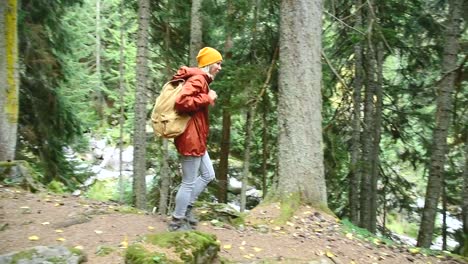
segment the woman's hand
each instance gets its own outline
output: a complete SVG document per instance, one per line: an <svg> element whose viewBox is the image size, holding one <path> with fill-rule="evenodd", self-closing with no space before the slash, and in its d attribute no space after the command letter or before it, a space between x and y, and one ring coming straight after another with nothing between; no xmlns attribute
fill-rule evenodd
<svg viewBox="0 0 468 264"><path fill-rule="evenodd" d="M214 90L210 90L208 94L208 95L212 101L211 105L214 105L215 101L217 98L218 97L216 92Z"/></svg>

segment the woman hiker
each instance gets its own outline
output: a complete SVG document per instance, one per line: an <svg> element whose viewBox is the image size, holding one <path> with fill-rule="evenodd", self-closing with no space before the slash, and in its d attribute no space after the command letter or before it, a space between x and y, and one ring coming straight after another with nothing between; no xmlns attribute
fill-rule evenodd
<svg viewBox="0 0 468 264"><path fill-rule="evenodd" d="M221 69L222 59L221 53L211 47L205 47L199 51L197 58L198 68L181 67L173 77L173 80L178 79L184 79L185 83L182 90L176 100L175 107L178 112L183 113L189 113L191 117L186 129L182 134L175 138L174 142L177 149L181 156L182 174L183 172L182 181L175 198L175 208L172 214L172 219L168 226L169 231L176 231L191 230L198 222L194 217L192 211L193 204L209 182L215 179L215 172L207 150L207 139L209 131L208 109L210 105L214 105L217 95L215 91L209 89L209 85Z"/></svg>

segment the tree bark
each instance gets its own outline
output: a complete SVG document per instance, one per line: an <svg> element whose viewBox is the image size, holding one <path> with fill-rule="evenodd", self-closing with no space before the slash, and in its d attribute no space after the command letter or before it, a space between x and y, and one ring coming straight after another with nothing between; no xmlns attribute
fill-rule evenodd
<svg viewBox="0 0 468 264"><path fill-rule="evenodd" d="M425 203L422 214L421 223L418 235L417 246L422 247L429 248L431 244L434 231L435 220L439 201L444 173L444 164L446 159L447 147L447 136L452 114L452 94L454 89L455 75L454 69L456 68L459 49L459 44L458 42L460 34L461 14L463 0L449 0L449 13L447 17L448 22L444 34L444 46L442 61L442 78L438 85L436 102L437 106L431 151L428 182L426 190Z"/></svg>
<svg viewBox="0 0 468 264"><path fill-rule="evenodd" d="M17 140L18 115L19 111L19 84L18 61L18 46L17 23L17 0L2 0L0 3L0 88L0 161L10 160L14 160Z"/></svg>
<svg viewBox="0 0 468 264"><path fill-rule="evenodd" d="M248 179L250 174L250 152L251 148L250 148L253 135L253 125L255 116L255 112L256 108L255 105L248 105L246 116L245 135L243 167L241 191L240 198L241 196L240 208L240 212L244 212L246 207L246 191L248 183Z"/></svg>
<svg viewBox="0 0 468 264"><path fill-rule="evenodd" d="M138 0L138 22L139 26L137 44L137 65L136 74L137 78L135 96L135 117L133 141L134 141L134 157L133 166L134 170L133 181L133 195L135 199L135 207L142 209L146 209L146 182L145 178L146 170L146 119L147 92L148 70L148 34L150 14L149 0Z"/></svg>
<svg viewBox="0 0 468 264"><path fill-rule="evenodd" d="M374 127L376 120L375 116L376 106L374 102L374 97L376 92L377 80L377 72L376 51L374 45L372 33L375 21L375 17L371 15L372 2L369 2L369 11L367 15L367 41L365 57L366 71L366 81L364 105L364 126L362 140L362 173L360 199L360 227L367 229L372 232L372 222L373 214L372 201L375 197L376 194L373 187L374 183L373 170L374 159L375 137L376 133Z"/></svg>
<svg viewBox="0 0 468 264"><path fill-rule="evenodd" d="M464 132L466 133L465 144L465 162L463 174L463 183L462 198L463 196L461 208L462 206L462 214L463 232L468 241L468 133ZM468 248L468 245L465 245L466 248Z"/></svg>
<svg viewBox="0 0 468 264"><path fill-rule="evenodd" d="M361 178L360 170L361 146L360 136L361 130L361 94L363 75L362 42L357 42L354 47L355 64L354 65L355 71L353 95L353 108L352 131L351 154L350 188L349 193L350 217L351 222L357 225L359 222L359 186ZM359 8L356 13L356 17L355 28L362 28L362 15L361 8ZM361 7L362 1L360 0L355 0L355 7Z"/></svg>
<svg viewBox="0 0 468 264"><path fill-rule="evenodd" d="M119 202L122 203L124 202L124 190L123 167L123 156L122 158L123 148L124 127L125 119L125 104L124 100L125 90L125 53L124 55L125 47L125 42L124 35L125 37L124 25L124 0L121 0L120 7L120 43L119 54L120 58L119 65L119 102L120 106L119 127L119 186Z"/></svg>
<svg viewBox="0 0 468 264"><path fill-rule="evenodd" d="M220 145L220 157L218 169L217 173L218 185L218 194L217 192L218 201L222 203L227 203L228 181L229 163L230 143L231 129L230 96L230 92L228 91L223 97L222 106L223 104L222 117L222 135ZM226 33L226 36L224 48L225 60L230 60L232 57L232 51L233 46L232 35L232 29L228 25L225 29ZM228 16L228 21L232 21L232 3L230 0L225 4L227 4Z"/></svg>
<svg viewBox="0 0 468 264"><path fill-rule="evenodd" d="M161 154L161 160L160 179L159 184L160 192L158 210L161 215L167 214L168 210L168 205L170 193L171 179L171 173L169 165L169 143L167 139L163 138L158 138L157 140L160 146ZM170 79L173 73L172 72L170 63L171 61L170 56L171 40L170 27L167 23L165 29L164 42L164 55L166 75L166 79ZM173 10L173 3L168 1L168 10Z"/></svg>
<svg viewBox="0 0 468 264"><path fill-rule="evenodd" d="M278 174L279 180L277 193L281 199L285 199L291 194L299 194L303 202L320 207L327 207L327 200L324 171L322 144L321 87L321 35L322 25L321 21L323 4L321 0L299 0L295 1L281 0L280 31L280 63L278 109L278 127L279 131L278 148Z"/></svg>
<svg viewBox="0 0 468 264"><path fill-rule="evenodd" d="M365 88L364 111L364 125L362 141L362 174L360 194L360 227L368 229L370 228L369 222L370 222L371 189L372 171L372 159L373 137L373 122L374 106L373 102L374 90L373 92L374 86L370 80L374 74L374 70L375 64L372 60L371 50L366 54L367 74L368 78L366 87Z"/></svg>
<svg viewBox="0 0 468 264"><path fill-rule="evenodd" d="M192 0L191 13L191 20L190 43L190 60L189 58L190 66L197 67L197 61L196 57L199 51L202 47L202 24L203 24L201 12L202 0Z"/></svg>
<svg viewBox="0 0 468 264"><path fill-rule="evenodd" d="M268 130L269 132L268 126L267 113L267 94L266 92L263 96L263 102L264 108L263 106L262 125L262 198L265 198L268 192L267 181L268 183L268 160L270 151L269 149Z"/></svg>
<svg viewBox="0 0 468 264"><path fill-rule="evenodd" d="M158 141L162 143L162 158L161 162L160 185L159 209L158 210L161 215L166 215L168 211L168 205L170 189L171 181L171 177L169 163L169 143L167 139L158 139Z"/></svg>
<svg viewBox="0 0 468 264"><path fill-rule="evenodd" d="M376 234L377 228L377 220L378 198L378 183L380 176L380 152L381 130L382 117L383 97L383 48L382 43L378 43L375 51L376 65L377 72L376 73L377 81L374 88L375 108L374 116L373 133L372 163L371 186L371 194L370 208L369 231Z"/></svg>
<svg viewBox="0 0 468 264"><path fill-rule="evenodd" d="M222 113L222 135L220 147L220 159L217 176L219 185L217 198L220 203L227 203L228 175L228 162L230 146L230 141L231 119L231 114L228 108L224 107ZM225 100L225 105L229 105L229 99Z"/></svg>
<svg viewBox="0 0 468 264"><path fill-rule="evenodd" d="M96 16L95 20L96 26L95 31L96 47L95 60L96 60L95 64L96 84L94 92L94 100L95 108L101 123L102 127L105 119L104 116L104 96L102 91L102 87L103 83L102 84L101 67L101 0L96 0Z"/></svg>

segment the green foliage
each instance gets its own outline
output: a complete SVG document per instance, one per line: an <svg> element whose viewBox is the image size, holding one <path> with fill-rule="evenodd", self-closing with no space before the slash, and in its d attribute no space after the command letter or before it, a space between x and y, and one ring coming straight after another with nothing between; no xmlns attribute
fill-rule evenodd
<svg viewBox="0 0 468 264"><path fill-rule="evenodd" d="M79 180L73 177L73 168L66 160L64 150L65 146L72 144L75 136L81 133L81 125L68 101L62 96L58 88L65 78L59 54L67 51L69 47L66 45L68 36L64 32L60 20L68 6L81 1L63 1L51 3L47 1L26 1L21 4L18 34L21 44L19 48L22 64L20 74L21 81L20 92L20 106L22 113L19 120L20 126L19 133L22 140L19 140L17 157L38 163L44 174L44 182L47 183L55 179L64 183L72 188L78 184Z"/></svg>
<svg viewBox="0 0 468 264"><path fill-rule="evenodd" d="M119 186L119 181L116 179L111 179L107 180L96 180L86 192L85 194L87 198L93 199L101 201L107 201L112 200L116 201L120 199ZM130 204L132 193L131 185L128 180L124 180L123 184L124 188L124 201Z"/></svg>
<svg viewBox="0 0 468 264"><path fill-rule="evenodd" d="M117 188L117 182L113 180L107 180L103 181L96 181L89 189L86 194L86 197L92 199L102 201L107 201L111 199L115 196L115 191Z"/></svg>
<svg viewBox="0 0 468 264"><path fill-rule="evenodd" d="M339 222L341 223L343 228L343 232L352 234L356 237L363 240L368 241L376 245L383 243L389 245L394 245L395 243L391 240L385 237L378 236L370 232L366 229L358 227L354 225L347 219L344 219Z"/></svg>
<svg viewBox="0 0 468 264"><path fill-rule="evenodd" d="M47 185L47 188L48 190L53 192L59 194L65 193L67 190L65 185L61 182L54 180Z"/></svg>
<svg viewBox="0 0 468 264"><path fill-rule="evenodd" d="M405 216L402 216L398 214L394 213L388 215L386 227L393 232L397 233L398 234L402 234L415 238L417 237L419 226L414 222L409 222L401 218Z"/></svg>
<svg viewBox="0 0 468 264"><path fill-rule="evenodd" d="M99 246L97 249L95 254L98 256L105 256L110 254L116 250L116 248L108 246Z"/></svg>

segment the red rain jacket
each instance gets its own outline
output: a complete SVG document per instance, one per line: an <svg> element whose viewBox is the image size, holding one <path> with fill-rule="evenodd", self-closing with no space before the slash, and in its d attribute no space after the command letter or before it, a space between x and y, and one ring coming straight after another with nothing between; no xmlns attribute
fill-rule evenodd
<svg viewBox="0 0 468 264"><path fill-rule="evenodd" d="M213 80L204 72L198 68L191 68L184 66L182 66L173 77L173 80L178 79L186 80L182 90L176 99L175 107L178 112L191 114L191 118L187 125L186 130L174 140L176 148L181 155L190 156L201 156L205 154L207 147L207 140L209 132L209 125L208 112L209 105L214 101L208 96L209 88L209 84Z"/></svg>

